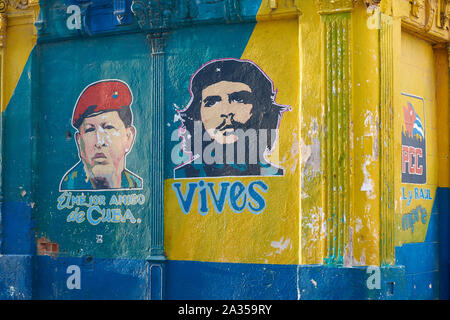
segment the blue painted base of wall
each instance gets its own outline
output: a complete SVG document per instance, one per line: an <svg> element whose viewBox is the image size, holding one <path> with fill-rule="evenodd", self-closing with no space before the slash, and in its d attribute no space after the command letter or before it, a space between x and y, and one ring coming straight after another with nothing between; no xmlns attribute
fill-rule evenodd
<svg viewBox="0 0 450 320"><path fill-rule="evenodd" d="M32 210L30 204L26 202L18 202L4 202L2 205L1 219L2 235L2 246L0 247L2 254L21 255L28 255L34 253L36 245L35 244L35 236L33 228L33 222L31 215Z"/></svg>
<svg viewBox="0 0 450 320"><path fill-rule="evenodd" d="M348 300L381 299L404 299L411 296L410 288L406 286L405 272L403 267L380 267L379 287L369 288L368 283L372 274L366 267L347 268L318 265L277 265L255 264L221 263L186 261L154 261L123 259L106 259L51 257L47 256L11 256L0 257L0 298L5 299L47 299L70 300L76 299L99 300L105 299L142 300L146 299L189 300L226 300L230 299L257 300L287 300L344 299ZM68 272L68 267L76 264L80 269L80 288L69 289L66 282L73 273Z"/></svg>
<svg viewBox="0 0 450 320"><path fill-rule="evenodd" d="M24 300L32 298L32 263L33 257L29 255L0 255L0 300Z"/></svg>
<svg viewBox="0 0 450 320"><path fill-rule="evenodd" d="M212 263L181 261L170 261L167 266L167 272L168 276L166 284L167 299L248 299L263 300L268 299L293 300L300 299L304 300L329 299L359 300L370 299L401 299L405 296L403 280L404 270L400 267L380 267L380 284L379 289L368 289L367 282L372 273L366 267L344 268L319 265L277 265L255 264ZM394 283L394 291L392 287L390 283Z"/></svg>
<svg viewBox="0 0 450 320"><path fill-rule="evenodd" d="M164 262L159 261L153 262L144 260L122 259L94 259L90 257L82 258L54 258L46 256L37 256L34 265L33 290L33 299L50 299L73 300L89 299L96 300L135 300L160 299L163 294L162 287L162 279L164 279ZM80 288L68 289L67 280L74 272L68 272L70 266L79 266L80 272Z"/></svg>

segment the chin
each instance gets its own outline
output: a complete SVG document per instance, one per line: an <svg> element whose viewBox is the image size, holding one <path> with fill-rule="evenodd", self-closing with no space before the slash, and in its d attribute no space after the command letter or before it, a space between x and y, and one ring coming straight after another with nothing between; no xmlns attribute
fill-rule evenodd
<svg viewBox="0 0 450 320"><path fill-rule="evenodd" d="M110 177L114 174L114 170L115 171L113 167L109 165L95 165L92 169L91 171L94 177L103 177L105 178Z"/></svg>
<svg viewBox="0 0 450 320"><path fill-rule="evenodd" d="M214 139L217 143L225 145L232 144L238 141L238 137L234 136L235 135L231 135L229 136L225 136L215 137L215 139Z"/></svg>

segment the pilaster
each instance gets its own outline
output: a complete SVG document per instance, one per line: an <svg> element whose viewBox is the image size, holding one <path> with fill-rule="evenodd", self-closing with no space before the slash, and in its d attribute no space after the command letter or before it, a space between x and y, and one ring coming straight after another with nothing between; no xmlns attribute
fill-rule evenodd
<svg viewBox="0 0 450 320"><path fill-rule="evenodd" d="M325 262L331 264L343 264L344 250L348 241L348 227L350 204L350 189L349 134L351 106L351 81L352 73L351 50L351 17L354 1L348 0L338 1L319 1L319 12L322 16L323 42L323 75L324 87L322 96L325 109L324 120L324 133L322 137L322 153L321 157L324 164L324 179L323 189L327 231L325 251Z"/></svg>
<svg viewBox="0 0 450 320"><path fill-rule="evenodd" d="M149 58L151 63L150 88L150 112L151 116L150 121L149 134L152 138L149 147L150 155L153 160L149 162L150 170L150 188L149 211L151 236L150 253L149 260L164 260L164 176L164 107L165 99L164 90L165 68L165 48L168 34L168 30L170 15L170 2L148 1L133 1L131 9L137 20L140 28L147 31L148 33L146 38L150 47L150 54Z"/></svg>
<svg viewBox="0 0 450 320"><path fill-rule="evenodd" d="M167 34L162 34L154 35L147 36L151 49L151 91L150 95L151 121L151 130L152 141L149 149L153 161L150 161L151 185L150 211L151 221L151 257L159 256L163 256L164 252L164 195L163 191L164 181L164 163L163 159L164 151L164 88L165 66L165 55L164 51Z"/></svg>
<svg viewBox="0 0 450 320"><path fill-rule="evenodd" d="M393 139L394 135L394 121L393 117L394 97L394 37L394 32L393 19L389 16L381 14L379 35L380 75L380 138L381 145L380 152L380 193L381 229L380 258L382 264L394 264L395 260L394 245L394 219L395 215L394 202L394 143Z"/></svg>

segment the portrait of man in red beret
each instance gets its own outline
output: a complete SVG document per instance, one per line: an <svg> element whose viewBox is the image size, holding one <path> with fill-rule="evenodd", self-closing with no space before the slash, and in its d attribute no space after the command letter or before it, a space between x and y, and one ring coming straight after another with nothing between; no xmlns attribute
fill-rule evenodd
<svg viewBox="0 0 450 320"><path fill-rule="evenodd" d="M142 189L142 178L133 173L126 168L126 156L131 151L137 131L133 125L133 117L131 106L133 99L129 85L120 80L102 80L88 85L81 93L75 105L72 118L72 126L76 129L75 140L78 150L80 161L65 174L60 183L60 190L96 190L119 189Z"/></svg>

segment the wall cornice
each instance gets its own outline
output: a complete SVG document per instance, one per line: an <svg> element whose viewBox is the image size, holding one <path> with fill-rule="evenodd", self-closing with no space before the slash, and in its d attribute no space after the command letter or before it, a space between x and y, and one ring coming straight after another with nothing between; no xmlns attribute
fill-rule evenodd
<svg viewBox="0 0 450 320"><path fill-rule="evenodd" d="M397 6L398 15L400 15L403 29L433 43L440 43L450 41L449 24L450 7L449 0L402 0L393 3Z"/></svg>

